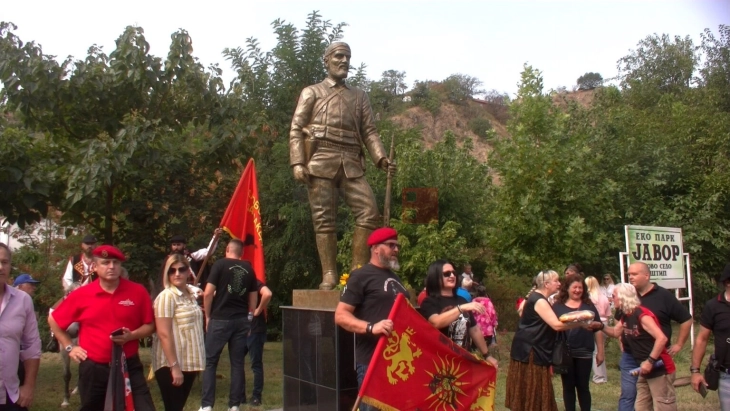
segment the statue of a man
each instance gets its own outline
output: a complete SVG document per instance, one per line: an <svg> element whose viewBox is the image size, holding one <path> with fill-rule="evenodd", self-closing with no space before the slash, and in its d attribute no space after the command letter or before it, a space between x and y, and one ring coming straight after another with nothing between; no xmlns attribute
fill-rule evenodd
<svg viewBox="0 0 730 411"><path fill-rule="evenodd" d="M324 81L305 88L301 93L292 121L290 133L290 161L295 179L307 185L308 194L316 238L316 242L323 272L323 281L318 288L327 290L333 289L338 281L336 258L337 253L336 220L338 197L342 196L354 215L355 223L352 244L352 267L366 264L370 258L367 240L370 233L380 225L382 220L373 192L364 175L365 165L364 144L374 163L383 170L395 169L395 164L391 165L375 125L372 110L366 93L358 88L347 85L345 81L348 74L351 56L350 46L343 42L333 42L325 49L324 60L329 75Z"/></svg>

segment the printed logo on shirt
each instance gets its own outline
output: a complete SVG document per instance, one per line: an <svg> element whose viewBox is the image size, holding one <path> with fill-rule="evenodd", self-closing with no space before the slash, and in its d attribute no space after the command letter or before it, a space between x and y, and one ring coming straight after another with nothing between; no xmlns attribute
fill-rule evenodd
<svg viewBox="0 0 730 411"><path fill-rule="evenodd" d="M120 306L121 305L128 306L133 306L135 305L134 302L129 299L127 299L125 300L119 301Z"/></svg>
<svg viewBox="0 0 730 411"><path fill-rule="evenodd" d="M383 291L390 293L395 297L397 294L402 293L404 294L407 293L406 289L396 279L392 278L388 278L384 283Z"/></svg>
<svg viewBox="0 0 730 411"><path fill-rule="evenodd" d="M241 296L245 295L247 289L244 285L244 280L245 276L250 273L243 266L235 265L229 268L232 273L232 277L227 287L227 291L231 294Z"/></svg>

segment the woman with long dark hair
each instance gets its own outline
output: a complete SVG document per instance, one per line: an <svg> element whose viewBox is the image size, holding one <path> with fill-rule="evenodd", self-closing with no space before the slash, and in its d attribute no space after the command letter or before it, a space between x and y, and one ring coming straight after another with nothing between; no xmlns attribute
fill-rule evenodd
<svg viewBox="0 0 730 411"><path fill-rule="evenodd" d="M483 314L486 309L481 303L469 302L456 294L457 283L460 279L452 264L446 260L437 260L429 266L426 281L426 289L427 295L419 309L421 314L436 328L462 348L470 350L472 341L484 358L486 360L496 367L498 364L496 359L489 355L489 351L483 335L477 324L473 314L478 313Z"/></svg>
<svg viewBox="0 0 730 411"><path fill-rule="evenodd" d="M581 411L591 411L590 376L592 368L594 347L598 346L598 353L595 359L600 366L604 361L603 335L594 331L581 328L575 328L565 332L573 361L571 365L561 376L563 388L563 399L566 411L576 411L576 392ZM594 312L594 321L600 322L600 316L595 306L592 302L583 279L580 274L568 273L562 283L556 301L552 308L557 317L577 311L587 310Z"/></svg>

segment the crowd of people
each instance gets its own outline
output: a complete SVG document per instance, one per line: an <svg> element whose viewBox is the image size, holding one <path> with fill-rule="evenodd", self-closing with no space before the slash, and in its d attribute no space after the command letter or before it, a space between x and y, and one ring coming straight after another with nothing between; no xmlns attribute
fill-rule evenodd
<svg viewBox="0 0 730 411"><path fill-rule="evenodd" d="M263 385L262 353L266 330L263 314L272 294L256 277L251 264L241 259L243 243L235 239L226 244L225 258L216 261L207 277L201 310L194 286L190 284L193 271L190 255L182 250L170 253L163 264L163 289L152 302L146 288L122 277L123 252L110 245L96 247L94 237L84 237L81 255L71 258L63 282L86 283L70 294L49 314L48 323L60 345L79 366L79 387L82 410L100 410L112 404L133 404L136 410L155 410L138 352L138 341L153 335L152 368L166 410L183 410L197 375L202 374L201 411L214 409L217 365L223 348L228 345L231 367L228 409L236 411L246 400L244 356L251 355L255 384L250 404L260 405ZM604 336L619 339L622 352L619 360L621 391L617 402L618 410L674 410L678 408L673 384L677 370L672 356L681 351L689 336L692 319L688 311L669 291L650 281L649 266L638 261L627 268L628 283L614 284L611 274L604 275L602 285L595 277L585 276L579 264L568 266L562 278L553 270L542 270L533 278L533 288L517 306L521 317L510 348L505 406L513 411L558 410L552 383L553 373L560 373L565 410L591 410L590 382L606 383ZM356 335L356 365L358 384L362 383L379 337L394 330L388 315L398 293L411 297L396 273L401 245L393 228L379 228L368 237L369 263L352 272L335 311L335 323ZM0 410L25 410L32 405L41 352L37 321L31 298L39 282L26 273L16 276L13 287L8 284L12 253L6 245L0 243L0 347L2 351ZM496 368L498 361L489 352L496 340L496 314L483 285L477 283L468 266L460 276L451 262L439 259L429 266L418 308L426 320L461 347L478 352ZM718 390L722 411L730 411L730 277L730 263L719 280L725 289L706 304L700 319L700 330L692 356L692 386L698 393L709 387ZM710 363L719 376L714 383L700 369L708 342L714 333L715 347ZM571 362L565 367L553 367L553 349L562 338L570 349ZM589 321L561 321L561 316L588 310L593 315ZM74 322L81 324L77 345L65 331ZM678 324L678 335L672 341L672 321ZM361 403L360 410L374 409Z"/></svg>
<svg viewBox="0 0 730 411"><path fill-rule="evenodd" d="M173 238L171 252L165 259L161 276L162 290L153 301L144 287L127 279L122 264L126 259L122 251L110 245L97 246L94 236L84 236L80 254L70 258L61 283L69 292L49 314L48 321L53 336L69 358L79 364L78 387L82 410L122 409L151 410L155 408L139 353L139 341L152 336L152 371L159 387L165 410L183 410L194 382L201 372L203 388L201 410L208 411L214 407L217 364L222 350L227 344L231 361L231 381L228 410L237 411L242 404L261 405L263 388L263 346L266 340L265 310L272 297L271 290L257 278L251 265L241 259L243 243L235 238L227 244L225 257L215 262L205 283L201 302L198 288L191 284L194 274L191 262L201 260L177 245L185 239L179 236ZM39 283L28 274L18 274L12 287L8 283L11 268L11 249L0 242L0 350L3 354L0 363L0 411L23 411L32 406L41 353L41 345L32 297ZM250 402L246 400L244 360L247 355L251 357L254 385ZM79 325L78 342L71 338L67 330L74 323Z"/></svg>

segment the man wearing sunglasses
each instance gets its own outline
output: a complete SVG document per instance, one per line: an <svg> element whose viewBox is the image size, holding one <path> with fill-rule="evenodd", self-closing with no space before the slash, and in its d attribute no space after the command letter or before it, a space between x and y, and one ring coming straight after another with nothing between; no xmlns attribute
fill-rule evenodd
<svg viewBox="0 0 730 411"><path fill-rule="evenodd" d="M342 293L340 301L335 312L335 323L346 330L356 334L356 356L355 360L359 387L361 385L380 335L389 335L393 328L393 322L387 318L398 294L405 294L406 298L410 297L408 292L402 284L400 278L392 271L400 269L397 256L400 250L396 230L387 227L375 230L368 238L367 244L370 248L370 262L361 268L353 271ZM360 410L373 410L367 404L360 404Z"/></svg>

